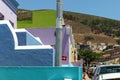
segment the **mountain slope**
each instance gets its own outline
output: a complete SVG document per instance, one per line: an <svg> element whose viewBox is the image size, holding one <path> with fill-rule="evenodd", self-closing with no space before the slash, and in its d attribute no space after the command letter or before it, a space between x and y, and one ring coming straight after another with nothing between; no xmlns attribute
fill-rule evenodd
<svg viewBox="0 0 120 80"><path fill-rule="evenodd" d="M104 33L99 34L95 34L92 32L90 27L77 22L68 20L65 20L66 24L70 24L72 27L75 40L77 43L84 43L85 41L85 37L88 36L92 37L94 39L88 41L91 41L93 43L99 43L97 44L101 43L104 43L112 45L112 44L116 44L116 41L113 37L104 35Z"/></svg>
<svg viewBox="0 0 120 80"><path fill-rule="evenodd" d="M107 23L111 21L117 22L118 23L119 21L109 19L96 16L89 15L77 13L71 12L66 12L65 10L64 14L65 24L68 24L72 26L74 37L75 35L75 40L77 43L84 42L85 42L85 37L88 36L92 37L94 39L90 40L90 41L94 43L104 43L102 42L109 44L115 44L116 42L116 40L112 37L114 36L108 36L104 35L104 32L98 33L100 34L95 34L93 31L92 33L91 26L96 26L97 23L98 27L102 22L103 20L103 22L107 22ZM18 28L46 28L55 27L56 25L56 11L54 10L38 10L34 11L24 10L18 10ZM107 24L107 25L111 25L109 24L111 23ZM22 18L21 16L22 14Z"/></svg>

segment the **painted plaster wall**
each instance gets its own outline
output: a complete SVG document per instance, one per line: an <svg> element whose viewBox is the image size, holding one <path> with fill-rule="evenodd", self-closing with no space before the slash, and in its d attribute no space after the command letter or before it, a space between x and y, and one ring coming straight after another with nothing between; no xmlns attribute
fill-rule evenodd
<svg viewBox="0 0 120 80"><path fill-rule="evenodd" d="M32 29L27 29L28 33L29 32L36 37L39 37L43 43L43 44L50 45L55 45L55 30L57 29L53 28L34 28ZM66 28L65 26L63 29L63 42L62 47L63 51L62 52L62 56L68 57L65 59L67 60L63 60L62 63L64 65L66 65L70 63L71 61L71 57L70 59L71 55L69 55L69 52L71 54L71 50L69 49L71 49L70 45L71 47L70 43L71 45L70 41L70 37L68 33L67 35Z"/></svg>
<svg viewBox="0 0 120 80"><path fill-rule="evenodd" d="M23 46L21 45L26 45L26 33L24 33L16 32L18 40L18 45Z"/></svg>
<svg viewBox="0 0 120 80"><path fill-rule="evenodd" d="M66 32L66 28L64 26L63 31L63 38L62 51L63 49L62 53L64 53L61 55L66 57L66 60L62 60L62 63L65 64L69 64L70 62L70 57L69 57L71 53L69 51L70 47L69 49L70 46L69 41L69 36Z"/></svg>
<svg viewBox="0 0 120 80"><path fill-rule="evenodd" d="M30 45L41 45L41 43L36 40L34 36L32 37L33 36L28 33L26 33L26 41L27 43L25 44Z"/></svg>
<svg viewBox="0 0 120 80"><path fill-rule="evenodd" d="M0 66L54 66L54 49L52 48L34 48L34 46L30 46L33 48L29 49L25 48L24 49L18 48L20 49L15 49L15 44L12 33L10 29L7 24L0 24ZM20 46L23 47L25 46ZM41 46L36 46L39 47ZM28 45L27 47L29 47Z"/></svg>
<svg viewBox="0 0 120 80"><path fill-rule="evenodd" d="M0 67L0 80L82 80L82 68L80 67Z"/></svg>
<svg viewBox="0 0 120 80"><path fill-rule="evenodd" d="M13 22L14 24L14 28L17 28L17 17L15 13L7 6L6 5L2 0L0 0L0 12L4 15L4 19L7 20L9 20Z"/></svg>
<svg viewBox="0 0 120 80"><path fill-rule="evenodd" d="M26 32L16 32L18 40L18 44L21 45L41 45L41 43L35 39L35 37Z"/></svg>

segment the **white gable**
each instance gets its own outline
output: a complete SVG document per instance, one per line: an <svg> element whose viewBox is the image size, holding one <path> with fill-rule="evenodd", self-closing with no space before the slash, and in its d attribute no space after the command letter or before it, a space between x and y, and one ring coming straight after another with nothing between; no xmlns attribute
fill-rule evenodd
<svg viewBox="0 0 120 80"><path fill-rule="evenodd" d="M4 16L4 20L9 20L15 29L17 26L17 16L15 12L13 11L11 7L7 5L7 3L3 2L7 0L0 0L0 13ZM12 0L8 0L10 1Z"/></svg>

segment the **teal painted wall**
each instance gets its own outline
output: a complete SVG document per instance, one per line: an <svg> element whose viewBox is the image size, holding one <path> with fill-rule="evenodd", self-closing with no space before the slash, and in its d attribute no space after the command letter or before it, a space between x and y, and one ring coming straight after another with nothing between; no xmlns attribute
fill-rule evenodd
<svg viewBox="0 0 120 80"><path fill-rule="evenodd" d="M73 80L82 80L82 68L80 67L0 67L0 80L64 80L64 78L71 78Z"/></svg>

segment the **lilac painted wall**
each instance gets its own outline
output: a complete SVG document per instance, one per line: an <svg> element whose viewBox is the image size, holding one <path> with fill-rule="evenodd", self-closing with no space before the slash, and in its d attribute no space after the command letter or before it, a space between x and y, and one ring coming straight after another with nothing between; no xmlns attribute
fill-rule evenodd
<svg viewBox="0 0 120 80"><path fill-rule="evenodd" d="M36 37L39 37L43 43L43 44L48 45L55 45L55 28L30 28L32 29L27 29L30 33Z"/></svg>
<svg viewBox="0 0 120 80"><path fill-rule="evenodd" d="M69 60L70 57L68 56L72 53L69 53L69 46L70 48L69 41L69 35L66 34L66 28L64 26L63 31L63 42L62 46L64 46L62 48L63 52L62 50L63 54L64 55L61 55L66 57L66 60L63 60L62 63L65 64L69 64L70 61Z"/></svg>
<svg viewBox="0 0 120 80"><path fill-rule="evenodd" d="M43 43L43 44L48 45L55 45L55 28L30 28L32 29L27 29L27 31L28 31L33 35L36 37L39 37ZM61 62L64 64L68 64L69 62L69 46L70 48L69 41L69 35L66 34L66 29L64 26L63 31L63 48L62 46L63 52L62 50L63 54L62 55L67 57L68 58L64 61Z"/></svg>
<svg viewBox="0 0 120 80"><path fill-rule="evenodd" d="M4 19L7 20L9 20L13 22L14 24L14 28L18 27L17 26L17 17L15 13L5 4L2 0L0 0L0 12L4 15Z"/></svg>

